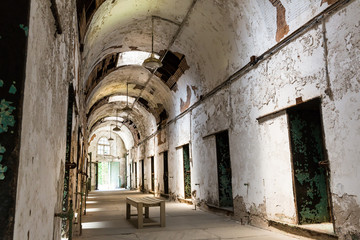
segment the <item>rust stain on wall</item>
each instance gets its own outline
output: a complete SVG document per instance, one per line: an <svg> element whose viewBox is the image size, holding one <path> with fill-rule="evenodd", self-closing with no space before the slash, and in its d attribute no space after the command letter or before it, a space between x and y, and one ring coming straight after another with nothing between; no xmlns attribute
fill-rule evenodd
<svg viewBox="0 0 360 240"><path fill-rule="evenodd" d="M181 98L180 107L180 111L182 112L186 110L190 105L191 93L191 89L188 85L187 88L187 98L185 103Z"/></svg>
<svg viewBox="0 0 360 240"><path fill-rule="evenodd" d="M95 133L91 138L88 144L90 145L91 142L95 139L96 135Z"/></svg>
<svg viewBox="0 0 360 240"><path fill-rule="evenodd" d="M289 26L286 22L286 10L280 0L269 0L271 4L275 7L276 7L277 13L277 24L276 41L279 42L289 31ZM334 0L329 0L332 1Z"/></svg>
<svg viewBox="0 0 360 240"><path fill-rule="evenodd" d="M327 5L330 5L337 2L339 0L322 0L320 6L322 6L322 4L327 3L329 4Z"/></svg>

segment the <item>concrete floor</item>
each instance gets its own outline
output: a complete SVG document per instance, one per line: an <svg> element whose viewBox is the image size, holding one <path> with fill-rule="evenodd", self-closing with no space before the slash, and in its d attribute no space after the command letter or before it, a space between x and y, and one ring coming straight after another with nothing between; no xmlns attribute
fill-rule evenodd
<svg viewBox="0 0 360 240"><path fill-rule="evenodd" d="M158 240L165 239L178 240L182 239L186 240L195 239L221 239L278 240L284 240L307 239L279 232L265 230L249 226L242 225L226 216L204 211L198 209L195 211L193 206L182 203L166 202L166 228L154 226L141 229L136 229L135 224L136 219L134 216L129 222L125 217L125 202L126 196L152 196L133 191L94 191L89 194L87 202L87 214L82 217L82 235L73 239L78 240L86 239L93 240L106 240L125 239L130 240L134 239L149 240ZM150 221L159 221L159 207L154 207L150 209ZM132 207L132 213L136 214L136 209ZM79 229L76 229L74 235L79 234Z"/></svg>

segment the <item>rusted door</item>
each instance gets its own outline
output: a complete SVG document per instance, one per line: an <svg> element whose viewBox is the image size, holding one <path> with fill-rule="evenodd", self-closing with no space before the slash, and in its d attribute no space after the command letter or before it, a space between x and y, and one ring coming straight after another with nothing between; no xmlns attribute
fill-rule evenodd
<svg viewBox="0 0 360 240"><path fill-rule="evenodd" d="M144 160L141 160L141 191L144 191L145 190L144 185Z"/></svg>
<svg viewBox="0 0 360 240"><path fill-rule="evenodd" d="M163 176L164 180L164 193L167 194L169 193L168 180L168 153L166 150L163 154L164 172Z"/></svg>
<svg viewBox="0 0 360 240"><path fill-rule="evenodd" d="M137 163L136 161L134 164L135 178L135 188L139 187L138 186L137 180L138 178Z"/></svg>
<svg viewBox="0 0 360 240"><path fill-rule="evenodd" d="M152 155L151 160L151 190L154 191L155 191L155 181L154 166L154 158Z"/></svg>
<svg viewBox="0 0 360 240"><path fill-rule="evenodd" d="M312 102L300 105L292 109L288 110L288 114L290 130L290 136L293 164L293 171L295 188L296 202L297 207L299 224L312 223L330 222L330 213L328 192L328 188L327 184L328 180L327 166L324 157L324 147L321 116L320 109L320 101L312 101Z"/></svg>
<svg viewBox="0 0 360 240"><path fill-rule="evenodd" d="M233 207L232 190L232 176L231 171L230 154L229 145L228 130L220 133L216 134L216 142L217 162L218 178L219 200L219 207Z"/></svg>
<svg viewBox="0 0 360 240"><path fill-rule="evenodd" d="M184 174L184 181L185 197L186 199L191 198L191 180L190 161L189 150L189 146L188 144L183 146L183 156Z"/></svg>

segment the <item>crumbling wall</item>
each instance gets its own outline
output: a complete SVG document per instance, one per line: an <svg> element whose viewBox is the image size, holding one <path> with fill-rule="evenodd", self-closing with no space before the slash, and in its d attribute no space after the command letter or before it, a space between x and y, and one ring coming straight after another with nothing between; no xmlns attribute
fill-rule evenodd
<svg viewBox="0 0 360 240"><path fill-rule="evenodd" d="M215 146L210 143L211 140L203 137L216 131L229 128L230 145L233 180L234 217L242 222L265 226L267 220L291 223L297 223L292 179L290 146L288 136L288 125L285 109L297 104L297 98L305 101L320 97L322 101L321 107L323 115L325 143L330 163L331 175L331 189L336 230L341 238L358 236L358 189L356 184L359 173L356 162L359 154L356 145L359 141L358 132L359 126L358 115L359 89L358 73L355 69L359 62L359 22L353 20L360 1L354 1L349 5L326 19L323 25L320 21L265 60L230 84L230 93L226 92L227 87L223 87L219 93L222 97L209 97L186 115L192 115L191 122L193 167L192 172L192 187L197 189L196 182L201 181L197 194L199 201L217 203L217 183L209 176L216 176L213 152ZM282 1L291 16L289 23L290 33L329 5L325 4L315 6L311 5L299 8L286 1ZM215 67L208 67L209 57L198 61L208 71L204 78L210 80L201 83L197 93L200 99L203 92L207 92L214 86L212 80L222 78L212 72L218 70L226 76L226 72ZM178 140L179 131L176 124L170 124L169 150L177 145L172 142ZM179 90L184 97L188 89L182 82L187 76L179 80ZM262 48L254 44L252 50L259 53ZM181 159L181 150L171 155ZM182 176L180 172L176 178L182 185ZM183 190L179 188L174 194L181 194ZM230 114L226 110L226 106L230 103ZM350 207L353 211L345 211L345 206ZM261 117L273 112L278 112L267 117ZM324 31L328 40L324 43ZM185 30L184 35L189 37L189 33ZM245 39L237 39L240 44ZM345 219L351 220L350 224L346 223ZM207 114L216 108L213 114ZM180 160L177 166L182 166Z"/></svg>
<svg viewBox="0 0 360 240"><path fill-rule="evenodd" d="M61 212L62 193L66 143L66 131L68 86L70 81L74 82L76 87L77 75L75 70L79 67L74 53L78 51L75 2L71 1L56 2L56 7L53 1L35 0L31 2L25 86L24 96L22 134L21 141L20 160L17 191L14 239L60 239L60 219L54 217L54 213ZM57 8L60 18L54 14Z"/></svg>
<svg viewBox="0 0 360 240"><path fill-rule="evenodd" d="M323 115L324 123L326 144L328 149L328 157L330 162L331 178L331 188L336 232L342 237L340 239L360 239L360 214L359 210L360 202L360 189L358 185L360 173L359 159L360 151L358 144L360 141L360 93L360 74L357 66L360 64L360 21L358 17L359 1L353 1L350 5L329 17L325 22L327 42L327 54L329 72L328 79L329 90L327 92L329 96L324 103Z"/></svg>

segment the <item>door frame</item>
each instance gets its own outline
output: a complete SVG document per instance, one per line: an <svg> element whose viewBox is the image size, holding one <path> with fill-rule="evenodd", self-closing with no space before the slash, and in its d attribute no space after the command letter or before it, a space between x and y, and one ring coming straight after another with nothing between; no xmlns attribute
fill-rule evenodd
<svg viewBox="0 0 360 240"><path fill-rule="evenodd" d="M163 176L164 190L164 194L169 194L169 166L168 155L168 151L164 151L163 154ZM165 166L167 167L166 171L167 175L165 176ZM165 163L165 152L166 154L166 166ZM168 181L165 181L165 177L167 180Z"/></svg>
<svg viewBox="0 0 360 240"><path fill-rule="evenodd" d="M335 231L335 224L334 217L333 204L331 190L331 170L330 163L326 146L325 133L323 121L322 106L321 107L322 101L321 97L317 97L296 104L296 105L286 108L286 117L287 121L288 135L290 154L292 182L293 193L296 219L295 218L295 223L300 226L300 218L298 209L297 198L296 188L295 183L294 160L293 155L293 151L291 143L290 121L289 116L288 110L292 110L297 108L302 105L312 103L317 104L320 116L320 126L322 137L322 142L324 159L328 159L328 166L326 170L326 188L328 200L329 211L330 221L333 225L334 233Z"/></svg>
<svg viewBox="0 0 360 240"><path fill-rule="evenodd" d="M232 206L231 205L232 209L234 207L233 190L232 178L233 174L232 170L230 146L230 136L229 131L230 130L226 129L225 130L217 132L213 135L215 139L215 147L216 165L216 169L218 182L217 185L218 199L219 203L218 205L219 207L223 207L224 206L220 206L220 191L219 166L218 151L217 136L220 134L227 132L228 144L229 157L230 171L231 190ZM229 207L231 206L227 206L225 207Z"/></svg>

